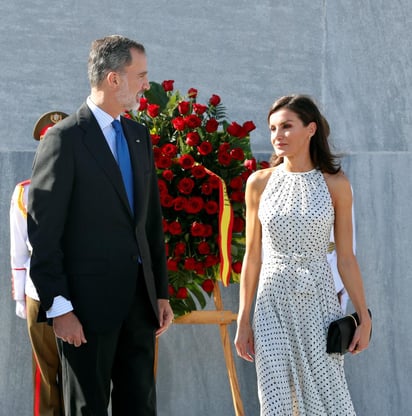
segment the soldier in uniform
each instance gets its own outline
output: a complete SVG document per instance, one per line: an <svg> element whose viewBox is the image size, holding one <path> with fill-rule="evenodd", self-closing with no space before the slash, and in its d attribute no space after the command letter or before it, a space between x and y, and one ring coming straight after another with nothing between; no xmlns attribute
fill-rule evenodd
<svg viewBox="0 0 412 416"><path fill-rule="evenodd" d="M38 295L29 274L29 268L31 252L31 246L28 239L27 226L27 202L30 179L17 183L11 200L10 215L11 266L12 270L12 292L16 305L16 315L23 319L27 319L28 332L32 348L33 378L33 416L59 416L65 414L62 400L61 379L61 369L53 327L44 322L37 322L40 304ZM58 111L53 111L42 115L36 123L33 132L34 139L40 141L49 129L68 115Z"/></svg>

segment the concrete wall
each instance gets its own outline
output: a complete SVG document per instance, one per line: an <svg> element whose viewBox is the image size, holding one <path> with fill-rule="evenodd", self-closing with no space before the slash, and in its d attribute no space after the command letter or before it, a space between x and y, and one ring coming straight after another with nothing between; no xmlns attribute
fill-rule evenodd
<svg viewBox="0 0 412 416"><path fill-rule="evenodd" d="M8 211L10 197L15 183L28 177L36 144L31 137L33 124L41 113L54 109L73 112L87 96L86 62L90 41L107 34L118 33L140 40L147 47L151 80L174 79L176 87L183 92L190 87L198 88L200 100L219 93L231 119L240 122L252 119L258 127L252 134L252 146L257 157L268 156L271 151L265 119L268 107L280 95L293 92L307 93L316 98L331 124L334 143L337 149L346 153L344 167L353 184L357 225L358 254L370 306L374 313L374 332L372 345L366 353L346 359L347 376L358 415L408 415L412 406L412 396L408 394L411 365L412 336L409 328L412 258L409 254L412 225L410 210L412 187L409 170L412 160L412 94L412 54L410 46L410 33L412 26L412 0L388 2L381 0L348 1L304 0L293 2L236 0L124 2L99 1L98 9L93 1L51 2L43 0L15 2L0 0L0 183L0 335L0 415L31 415L30 351L24 322L15 317L10 292ZM174 326L161 338L158 378L159 416L234 415L222 353L218 328L211 326ZM246 416L258 416L256 381L253 365L236 359ZM237 285L223 291L225 307L237 311Z"/></svg>

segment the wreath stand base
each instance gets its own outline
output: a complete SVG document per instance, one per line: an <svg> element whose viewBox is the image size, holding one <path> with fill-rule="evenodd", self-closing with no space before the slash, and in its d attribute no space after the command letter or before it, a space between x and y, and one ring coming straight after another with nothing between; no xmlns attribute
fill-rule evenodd
<svg viewBox="0 0 412 416"><path fill-rule="evenodd" d="M222 345L225 359L235 414L235 416L244 416L244 410L240 392L234 360L231 345L232 344L229 336L228 327L231 323L237 319L237 314L223 309L223 304L220 291L219 283L218 282L214 285L213 296L216 310L198 311L193 311L174 320L174 324L215 324L219 325ZM155 371L155 375L157 370L158 344L158 340L156 340Z"/></svg>

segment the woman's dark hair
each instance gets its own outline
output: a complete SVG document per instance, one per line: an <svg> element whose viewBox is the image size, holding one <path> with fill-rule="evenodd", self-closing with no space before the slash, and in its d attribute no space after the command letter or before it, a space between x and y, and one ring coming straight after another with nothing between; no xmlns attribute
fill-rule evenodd
<svg viewBox="0 0 412 416"><path fill-rule="evenodd" d="M309 149L311 159L315 166L321 171L333 174L339 172L341 168L338 156L333 154L330 149L328 138L330 131L329 125L327 121L322 115L313 100L309 97L305 95L290 95L282 97L275 101L271 107L267 117L268 123L272 114L282 109L287 109L294 112L306 127L310 122L315 122L317 127L315 133L310 140L310 145ZM279 157L272 155L271 161L271 165L276 166L283 163L283 157Z"/></svg>

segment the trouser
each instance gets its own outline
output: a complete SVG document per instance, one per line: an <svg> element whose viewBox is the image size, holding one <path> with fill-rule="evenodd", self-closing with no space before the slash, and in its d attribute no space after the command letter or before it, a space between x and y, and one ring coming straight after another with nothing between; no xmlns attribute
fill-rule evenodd
<svg viewBox="0 0 412 416"><path fill-rule="evenodd" d="M44 322L38 323L37 319L40 306L40 302L31 298L26 295L27 322L29 337L31 342L33 358L32 362L33 370L33 416L58 416L63 415L63 404L61 384L61 370L60 361L57 348L55 335L51 326Z"/></svg>
<svg viewBox="0 0 412 416"><path fill-rule="evenodd" d="M103 333L99 333L83 328L87 342L79 347L69 344L58 339L58 345L61 353L65 406L66 416L107 416L112 383L111 402L112 416L156 416L156 392L154 374L155 331L157 327L157 320L151 306L143 280L143 274L139 273L139 283L134 300L127 317L116 329Z"/></svg>

